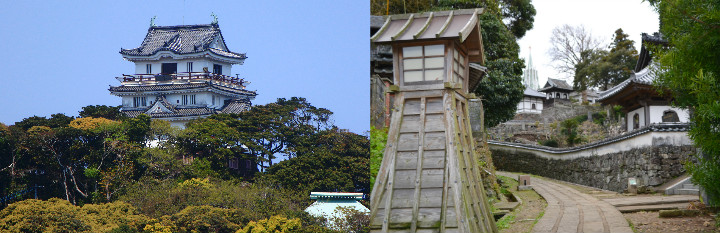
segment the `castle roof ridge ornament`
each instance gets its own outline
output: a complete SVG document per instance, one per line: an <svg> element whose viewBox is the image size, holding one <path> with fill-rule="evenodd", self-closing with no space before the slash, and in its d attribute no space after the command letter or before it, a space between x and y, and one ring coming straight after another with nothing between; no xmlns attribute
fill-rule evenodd
<svg viewBox="0 0 720 233"><path fill-rule="evenodd" d="M150 27L154 27L156 26L155 23L156 16L153 16L150 21Z"/></svg>
<svg viewBox="0 0 720 233"><path fill-rule="evenodd" d="M213 13L215 12L211 12L211 16L213 17L213 21L210 23L213 25L218 25L218 18L216 14Z"/></svg>

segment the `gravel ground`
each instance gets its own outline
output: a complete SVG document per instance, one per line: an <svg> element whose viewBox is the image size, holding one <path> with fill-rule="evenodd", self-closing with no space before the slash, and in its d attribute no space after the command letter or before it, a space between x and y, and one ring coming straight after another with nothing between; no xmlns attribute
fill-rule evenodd
<svg viewBox="0 0 720 233"><path fill-rule="evenodd" d="M627 213L623 214L633 225L636 232L653 233L678 232L720 232L720 228L716 228L713 216L708 215L704 215L693 217L663 218L659 218L658 212L638 212L636 213Z"/></svg>

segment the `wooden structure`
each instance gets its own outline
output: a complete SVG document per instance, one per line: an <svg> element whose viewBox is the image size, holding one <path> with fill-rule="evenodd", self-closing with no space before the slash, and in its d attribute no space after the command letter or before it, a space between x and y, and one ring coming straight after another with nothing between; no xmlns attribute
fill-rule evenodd
<svg viewBox="0 0 720 233"><path fill-rule="evenodd" d="M468 100L474 97L468 91L474 89L485 74L481 29L478 18L484 9L463 10L387 16L384 26L370 39L375 44L391 44L393 53L394 84L390 89L394 91L394 104L383 161L371 197L371 232L498 232L482 185L480 170L468 119Z"/></svg>

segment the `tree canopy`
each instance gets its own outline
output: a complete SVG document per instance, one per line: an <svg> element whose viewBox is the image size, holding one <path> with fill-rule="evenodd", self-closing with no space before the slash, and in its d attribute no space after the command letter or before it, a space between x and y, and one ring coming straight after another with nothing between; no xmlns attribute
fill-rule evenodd
<svg viewBox="0 0 720 233"><path fill-rule="evenodd" d="M720 59L716 59L720 51L720 15L719 0L704 2L685 0L648 0L660 14L660 31L668 42L668 46L656 46L653 51L661 71L655 84L660 92L670 94L673 98L673 104L682 108L689 109L691 126L688 134L703 153L698 156L698 162L687 166L692 176L692 180L703 187L714 205L720 204L720 170L720 101Z"/></svg>
<svg viewBox="0 0 720 233"><path fill-rule="evenodd" d="M605 90L622 82L631 77L638 58L638 53L634 46L634 41L628 39L628 35L624 33L622 29L617 29L614 34L614 41L608 46L609 50L597 49L589 49L581 52L579 62L575 65L574 80L574 88L579 91L583 91L591 87L596 87L601 90Z"/></svg>

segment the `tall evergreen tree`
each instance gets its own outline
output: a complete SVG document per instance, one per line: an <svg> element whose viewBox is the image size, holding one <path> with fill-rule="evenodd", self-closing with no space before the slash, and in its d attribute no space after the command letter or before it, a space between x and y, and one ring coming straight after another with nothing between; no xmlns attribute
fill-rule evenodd
<svg viewBox="0 0 720 233"><path fill-rule="evenodd" d="M614 40L608 47L609 51L598 49L585 50L581 54L582 60L575 65L575 90L582 91L590 87L596 87L602 90L605 90L622 82L631 77L634 68L638 58L638 53L634 46L634 42L628 39L628 35L624 33L622 29L617 29L614 34Z"/></svg>

